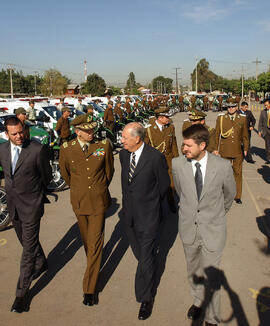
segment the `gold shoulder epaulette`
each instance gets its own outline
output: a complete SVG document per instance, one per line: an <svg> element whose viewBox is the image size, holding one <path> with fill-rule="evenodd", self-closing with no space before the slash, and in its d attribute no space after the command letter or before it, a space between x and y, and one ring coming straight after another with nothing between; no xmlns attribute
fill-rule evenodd
<svg viewBox="0 0 270 326"><path fill-rule="evenodd" d="M71 145L75 145L76 143L75 139L74 141L72 141Z"/></svg>
<svg viewBox="0 0 270 326"><path fill-rule="evenodd" d="M219 113L218 116L224 116L226 114L224 113Z"/></svg>
<svg viewBox="0 0 270 326"><path fill-rule="evenodd" d="M208 130L209 132L213 130L215 128L209 127L208 126Z"/></svg>
<svg viewBox="0 0 270 326"><path fill-rule="evenodd" d="M67 148L68 147L68 143L66 142L63 143L63 148Z"/></svg>
<svg viewBox="0 0 270 326"><path fill-rule="evenodd" d="M104 138L102 141L102 144L106 144L107 142L106 138L105 140Z"/></svg>
<svg viewBox="0 0 270 326"><path fill-rule="evenodd" d="M188 119L184 119L183 122L187 122L191 120Z"/></svg>
<svg viewBox="0 0 270 326"><path fill-rule="evenodd" d="M246 118L246 115L245 114L241 114L241 112L239 115Z"/></svg>

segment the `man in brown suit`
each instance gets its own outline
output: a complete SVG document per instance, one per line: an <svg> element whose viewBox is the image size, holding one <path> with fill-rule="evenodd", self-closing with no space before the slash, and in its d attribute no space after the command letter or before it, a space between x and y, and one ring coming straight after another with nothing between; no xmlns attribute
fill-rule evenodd
<svg viewBox="0 0 270 326"><path fill-rule="evenodd" d="M115 120L117 120L121 122L123 121L123 112L121 108L121 103L122 102L118 101L117 100L116 105L114 109L114 116Z"/></svg>
<svg viewBox="0 0 270 326"><path fill-rule="evenodd" d="M215 149L214 154L219 155L224 158L229 159L232 163L237 190L235 200L237 204L242 204L241 198L242 192L242 167L243 157L241 145L244 149L244 154L246 157L249 146L248 132L246 120L246 116L236 113L238 106L234 101L229 99L227 104L228 112L225 114L221 114L217 117L216 126L216 134Z"/></svg>
<svg viewBox="0 0 270 326"><path fill-rule="evenodd" d="M70 126L68 118L69 118L71 110L67 107L63 107L61 111L62 111L62 115L57 122L55 129L58 134L60 138L60 144L61 144L69 140L70 136Z"/></svg>
<svg viewBox="0 0 270 326"><path fill-rule="evenodd" d="M124 105L125 110L128 116L131 114L131 110L130 99L129 97L126 97L126 103Z"/></svg>
<svg viewBox="0 0 270 326"><path fill-rule="evenodd" d="M173 213L177 211L176 210L174 199L174 187L171 170L172 166L172 159L179 156L179 155L175 133L175 129L172 123L169 123L171 114L169 112L169 108L166 106L161 106L155 110L156 119L152 123L146 130L146 133L144 141L147 144L153 147L163 153L166 159L168 167L168 172L170 177L171 183L170 189L168 193L168 202Z"/></svg>
<svg viewBox="0 0 270 326"><path fill-rule="evenodd" d="M105 111L104 112L104 120L105 126L111 130L112 131L113 131L114 123L114 118L113 111L112 106L113 108L113 103L112 101L108 101L107 107Z"/></svg>
<svg viewBox="0 0 270 326"><path fill-rule="evenodd" d="M182 128L182 132L186 129L195 124L202 124L209 132L209 143L207 147L207 151L211 153L215 150L215 128L210 127L205 123L205 119L207 115L203 112L199 110L195 109L190 109L189 118L184 120Z"/></svg>
<svg viewBox="0 0 270 326"><path fill-rule="evenodd" d="M110 142L106 140L100 141L94 141L94 129L97 125L88 114L79 116L71 122L77 135L77 140L72 140L63 144L60 149L60 168L61 174L65 181L70 187L70 196L72 206L78 220L79 227L87 258L87 267L83 278L84 305L91 306L98 303L97 296L95 292L100 267L104 238L104 226L105 212L110 205L111 199L108 188L113 176L114 170L114 161Z"/></svg>

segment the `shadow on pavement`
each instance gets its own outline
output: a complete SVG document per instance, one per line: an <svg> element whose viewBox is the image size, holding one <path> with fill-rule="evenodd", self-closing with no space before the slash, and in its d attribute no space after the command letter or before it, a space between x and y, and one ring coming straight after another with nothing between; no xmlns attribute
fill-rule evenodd
<svg viewBox="0 0 270 326"><path fill-rule="evenodd" d="M110 217L114 215L117 211L120 206L121 205L117 203L117 198L112 198L110 207L108 209L106 212L105 217L105 219Z"/></svg>
<svg viewBox="0 0 270 326"><path fill-rule="evenodd" d="M102 292L108 282L119 264L127 250L129 245L127 238L124 232L123 233L123 228L122 223L120 218L114 229L110 238L103 249L101 267L98 280L97 287L97 292ZM122 212L119 212L119 217L121 216Z"/></svg>
<svg viewBox="0 0 270 326"><path fill-rule="evenodd" d="M178 232L178 213L173 214L167 212L160 225L158 233L159 236L157 240L157 251L155 259L156 267L153 292L154 296L156 295L158 286L159 286L162 276L165 270L167 258L168 254L174 243L176 239Z"/></svg>
<svg viewBox="0 0 270 326"><path fill-rule="evenodd" d="M269 326L270 324L270 288L268 287L263 287L260 291L257 296L256 305L258 313L259 321L260 321L259 326Z"/></svg>
<svg viewBox="0 0 270 326"><path fill-rule="evenodd" d="M270 167L265 165L262 165L262 167L258 169L257 170L258 173L262 175L263 180L267 183L270 184Z"/></svg>
<svg viewBox="0 0 270 326"><path fill-rule="evenodd" d="M227 324L231 323L235 318L236 322L236 325L241 326L250 326L243 308L239 298L238 294L232 290L227 280L223 271L212 266L210 266L204 270L206 277L198 277L194 274L194 283L200 284L204 284L205 288L205 297L201 307L202 307L203 311L202 315L200 320L192 321L191 326L203 326L204 324L205 312L211 301L215 291L220 290L221 286L227 291L230 300L232 311L230 317L225 320L221 320L221 324Z"/></svg>
<svg viewBox="0 0 270 326"><path fill-rule="evenodd" d="M259 230L266 236L267 240L267 244L264 246L259 245L259 247L260 251L266 255L270 255L270 210L269 208L264 210L265 215L256 218L256 219Z"/></svg>
<svg viewBox="0 0 270 326"><path fill-rule="evenodd" d="M74 223L68 231L55 247L49 254L47 259L49 268L39 279L35 284L30 290L28 294L29 305L34 297L48 285L59 271L70 261L82 245L80 234L78 226L78 223Z"/></svg>
<svg viewBox="0 0 270 326"><path fill-rule="evenodd" d="M251 154L255 154L253 155L258 156L262 159L266 161L266 158L265 149L254 146L252 146L250 150Z"/></svg>

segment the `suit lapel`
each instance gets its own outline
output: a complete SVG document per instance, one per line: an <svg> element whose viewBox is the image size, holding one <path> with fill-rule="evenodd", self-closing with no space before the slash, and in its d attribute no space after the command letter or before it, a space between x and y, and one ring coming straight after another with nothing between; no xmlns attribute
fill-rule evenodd
<svg viewBox="0 0 270 326"><path fill-rule="evenodd" d="M139 159L138 163L137 164L134 172L133 177L132 179L136 178L135 177L147 162L147 155L148 149L146 144L144 144L144 147Z"/></svg>
<svg viewBox="0 0 270 326"><path fill-rule="evenodd" d="M200 201L202 199L209 186L210 186L216 173L216 169L212 155L209 152L208 155L206 169L205 177L202 192L200 197Z"/></svg>
<svg viewBox="0 0 270 326"><path fill-rule="evenodd" d="M28 141L23 144L22 149L17 162L16 165L14 172L14 174L15 174L19 167L20 167L24 160L29 154L29 147L30 141L29 143ZM11 164L10 165L11 167Z"/></svg>
<svg viewBox="0 0 270 326"><path fill-rule="evenodd" d="M195 180L193 173L192 164L191 165L191 160L187 159L186 160L186 169L185 174L188 180L189 180L190 186L190 187L192 191L196 197L197 199L197 193L196 189Z"/></svg>
<svg viewBox="0 0 270 326"><path fill-rule="evenodd" d="M11 146L10 141L9 141L4 144L6 148L5 147L6 153L6 154L4 158L1 158L2 160L4 159L6 161L3 165L5 164L6 166L6 170L3 172L7 173L8 172L10 176L11 174Z"/></svg>

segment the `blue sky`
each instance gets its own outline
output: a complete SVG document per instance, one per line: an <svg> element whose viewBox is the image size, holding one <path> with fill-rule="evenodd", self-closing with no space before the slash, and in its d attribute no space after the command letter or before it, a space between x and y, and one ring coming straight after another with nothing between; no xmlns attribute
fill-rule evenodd
<svg viewBox="0 0 270 326"><path fill-rule="evenodd" d="M190 84L190 74L195 66L195 58L205 58L209 61L211 71L229 78L239 77L243 66L245 76L255 76L256 66L252 62L258 58L262 63L258 66L259 72L266 71L270 62L270 21L269 17L270 7L270 0L208 0L200 1L196 0L186 1L169 0L95 1L78 0L74 1L50 0L43 1L37 0L1 1L1 15L0 24L1 32L0 69L5 68L7 63L15 64L16 69L32 74L36 69L40 73L49 68L55 68L66 74L75 82L83 81L83 60L86 59L88 73L96 72L104 78L108 84L122 85L127 79L129 72L133 71L138 82L144 83L149 82L157 75L175 78L175 67L181 67L180 84Z"/></svg>

